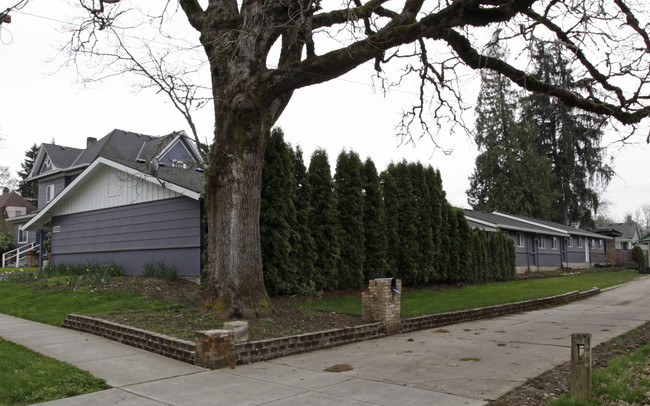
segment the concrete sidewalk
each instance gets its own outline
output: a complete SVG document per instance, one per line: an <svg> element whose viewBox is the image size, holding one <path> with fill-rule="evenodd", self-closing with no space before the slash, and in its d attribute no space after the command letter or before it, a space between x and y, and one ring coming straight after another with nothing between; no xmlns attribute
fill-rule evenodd
<svg viewBox="0 0 650 406"><path fill-rule="evenodd" d="M645 277L585 300L554 308L465 323L342 346L224 370L210 371L86 334L0 315L0 336L49 356L68 362L105 380L115 388L101 392L46 403L53 405L323 405L329 404L350 405L482 405L487 400L496 398L531 378L570 359L570 333L592 333L592 347L630 330L650 320L650 313L641 310L650 307L650 277ZM322 369L336 364L350 364L354 370L329 374Z"/></svg>

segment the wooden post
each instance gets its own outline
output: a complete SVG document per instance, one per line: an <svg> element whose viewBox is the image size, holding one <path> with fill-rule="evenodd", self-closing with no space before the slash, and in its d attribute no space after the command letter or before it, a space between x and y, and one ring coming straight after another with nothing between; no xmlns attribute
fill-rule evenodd
<svg viewBox="0 0 650 406"><path fill-rule="evenodd" d="M571 397L575 400L584 401L588 401L591 396L591 372L592 368L591 345L591 334L584 333L582 334L572 334L571 341L571 351L570 382L569 384Z"/></svg>

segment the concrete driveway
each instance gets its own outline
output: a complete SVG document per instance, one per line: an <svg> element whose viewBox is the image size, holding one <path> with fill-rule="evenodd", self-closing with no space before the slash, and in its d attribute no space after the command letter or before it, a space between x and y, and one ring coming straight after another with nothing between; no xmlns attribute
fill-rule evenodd
<svg viewBox="0 0 650 406"><path fill-rule="evenodd" d="M326 405L482 405L487 400L497 398L531 378L569 359L571 333L592 333L592 347L630 330L650 320L650 294L650 277L647 276L585 300L554 308L459 324L352 344L224 370L209 371L85 334L0 315L0 336L48 355L71 363L107 380L115 388L102 392L46 403L50 405ZM349 364L353 370L335 373L322 371L335 364Z"/></svg>

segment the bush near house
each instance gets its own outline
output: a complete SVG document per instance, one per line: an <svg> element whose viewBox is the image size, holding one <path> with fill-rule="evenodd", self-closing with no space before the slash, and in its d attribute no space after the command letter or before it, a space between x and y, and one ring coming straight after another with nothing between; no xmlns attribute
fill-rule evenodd
<svg viewBox="0 0 650 406"><path fill-rule="evenodd" d="M13 242L14 238L13 234L9 233L0 233L0 255L4 254L6 252L13 250L14 248Z"/></svg>
<svg viewBox="0 0 650 406"><path fill-rule="evenodd" d="M645 267L646 263L646 259L642 249L637 244L632 250L632 259L635 263L638 269L646 268Z"/></svg>

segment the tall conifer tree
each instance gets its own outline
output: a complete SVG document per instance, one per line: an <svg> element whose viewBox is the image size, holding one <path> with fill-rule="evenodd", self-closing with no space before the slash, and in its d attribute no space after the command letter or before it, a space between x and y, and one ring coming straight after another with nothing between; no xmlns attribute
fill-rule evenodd
<svg viewBox="0 0 650 406"><path fill-rule="evenodd" d="M607 186L613 175L613 169L607 164L604 150L600 145L605 118L568 107L560 101L545 95L531 95L526 98L524 109L526 115L536 123L538 129L537 146L539 153L548 157L552 164L553 187L557 196L551 220L565 224L575 222L590 225L600 202L597 186ZM538 41L531 54L531 58L536 66L536 77L565 89L575 91L581 86L573 77L570 62L557 44L545 44Z"/></svg>
<svg viewBox="0 0 650 406"><path fill-rule="evenodd" d="M296 221L296 214L294 203L295 187L291 156L288 145L284 141L282 129L274 128L269 139L263 164L260 219L260 228L264 281L269 294L288 294L296 291L298 279L295 268L291 262L292 254L291 242L294 231L292 226Z"/></svg>
<svg viewBox="0 0 650 406"><path fill-rule="evenodd" d="M311 207L310 203L311 189L309 182L301 148L298 145L295 150L291 150L292 164L295 191L294 198L294 205L296 212L295 222L292 227L295 231L292 235L291 245L292 249L292 263L298 274L300 284L307 286L314 282L315 276L314 263L316 259L316 249L311 230L309 226Z"/></svg>
<svg viewBox="0 0 650 406"><path fill-rule="evenodd" d="M357 288L363 284L363 266L365 258L364 241L364 206L362 178L361 174L363 165L357 153L343 151L338 155L334 182L337 198L337 208L339 227L340 254L339 275L340 282L346 287Z"/></svg>
<svg viewBox="0 0 650 406"><path fill-rule="evenodd" d="M500 211L543 219L549 219L553 195L551 184L550 163L544 155L538 153L535 144L536 133L535 128L530 122L517 121L517 114L519 95L512 90L510 81L497 73L485 70L481 72L481 88L477 103L474 139L481 152L476 159L476 168L470 179L470 188L467 192L469 202L474 209L487 212ZM506 51L500 48L498 35L496 33L486 53L491 57L506 58Z"/></svg>
<svg viewBox="0 0 650 406"><path fill-rule="evenodd" d="M331 170L327 154L323 149L316 149L312 155L308 172L308 180L311 187L310 203L311 209L309 224L316 248L315 273L314 281L318 289L335 289L338 285L338 268L340 254L338 216L336 208L337 200L331 176Z"/></svg>
<svg viewBox="0 0 650 406"><path fill-rule="evenodd" d="M35 143L25 153L25 159L21 164L21 171L17 172L20 178L18 186L18 193L24 198L35 204L38 198L38 185L36 181L27 181L28 178L33 168L35 160L38 154L39 148Z"/></svg>
<svg viewBox="0 0 650 406"><path fill-rule="evenodd" d="M364 196L364 258L363 271L365 280L389 276L387 257L387 232L385 204L381 188L380 179L373 161L369 157L363 165L362 174Z"/></svg>

